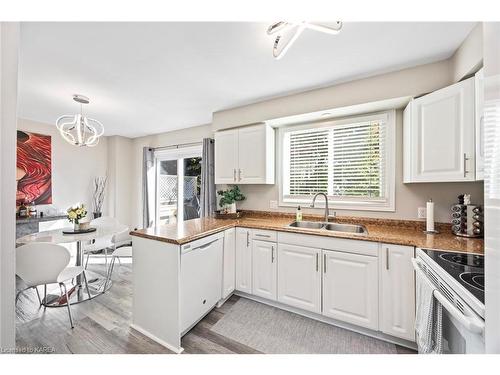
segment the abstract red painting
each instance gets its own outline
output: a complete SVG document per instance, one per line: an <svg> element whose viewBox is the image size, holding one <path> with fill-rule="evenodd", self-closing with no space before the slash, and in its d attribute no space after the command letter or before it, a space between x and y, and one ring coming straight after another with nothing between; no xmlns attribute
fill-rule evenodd
<svg viewBox="0 0 500 375"><path fill-rule="evenodd" d="M36 205L52 203L52 187L51 180L52 176L51 159L51 136L17 130L17 169L16 174L17 188L16 201L17 205L25 201L32 202Z"/></svg>

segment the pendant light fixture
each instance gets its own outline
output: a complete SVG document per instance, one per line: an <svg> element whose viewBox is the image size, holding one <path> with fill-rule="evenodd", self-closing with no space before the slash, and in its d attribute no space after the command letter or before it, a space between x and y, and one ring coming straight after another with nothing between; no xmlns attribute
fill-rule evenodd
<svg viewBox="0 0 500 375"><path fill-rule="evenodd" d="M88 97L81 95L73 95L73 100L80 104L80 114L72 115L64 115L58 118L56 122L56 126L63 138L69 143L76 146L83 147L83 146L92 147L97 145L100 137L104 134L104 126L98 121L83 115L83 104L89 104L90 101Z"/></svg>
<svg viewBox="0 0 500 375"><path fill-rule="evenodd" d="M333 35L335 35L339 33L342 27L342 22L337 22L332 26L327 26L303 21L301 22L289 22L281 21L273 24L267 29L267 34L270 35L278 33L273 46L273 56L277 59L281 59L305 29L309 29Z"/></svg>

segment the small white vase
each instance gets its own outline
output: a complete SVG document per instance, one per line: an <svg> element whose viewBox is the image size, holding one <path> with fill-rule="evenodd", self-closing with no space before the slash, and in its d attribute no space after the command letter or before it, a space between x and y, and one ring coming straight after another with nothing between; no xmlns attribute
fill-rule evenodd
<svg viewBox="0 0 500 375"><path fill-rule="evenodd" d="M227 206L228 208L228 213L236 213L236 203L233 203Z"/></svg>
<svg viewBox="0 0 500 375"><path fill-rule="evenodd" d="M75 231L79 231L80 229L80 224L78 223L73 223L73 230Z"/></svg>

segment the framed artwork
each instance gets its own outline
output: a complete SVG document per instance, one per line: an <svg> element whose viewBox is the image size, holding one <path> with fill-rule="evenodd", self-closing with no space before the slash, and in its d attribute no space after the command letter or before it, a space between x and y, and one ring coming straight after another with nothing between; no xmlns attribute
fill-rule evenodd
<svg viewBox="0 0 500 375"><path fill-rule="evenodd" d="M52 176L51 153L51 136L17 130L17 164L16 177L17 185L16 202L19 206L23 201L32 202L36 205L47 204L52 204Z"/></svg>

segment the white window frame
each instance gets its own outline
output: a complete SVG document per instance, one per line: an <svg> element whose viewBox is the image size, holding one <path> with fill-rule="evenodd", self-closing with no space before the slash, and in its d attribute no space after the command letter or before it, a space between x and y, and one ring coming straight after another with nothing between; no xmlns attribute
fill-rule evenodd
<svg viewBox="0 0 500 375"><path fill-rule="evenodd" d="M183 161L185 158L202 157L202 145L197 146L189 146L155 151L154 156L155 164L154 168L155 174L154 180L155 198L154 200L155 204L154 212L155 224L159 222L159 213L158 206L159 188L157 178L159 172L158 169L161 161L170 160L177 160L177 175L178 179L177 186L177 218L178 222L183 221L184 213L184 205L179 203L184 201L183 193L184 193L183 185L184 179L184 168Z"/></svg>
<svg viewBox="0 0 500 375"><path fill-rule="evenodd" d="M324 121L320 121L294 125L286 125L279 128L278 133L277 158L278 180L279 192L279 206L288 207L295 207L298 205L309 205L313 197L306 197L290 198L284 199L284 184L286 180L283 175L285 168L284 163L285 159L284 148L283 144L285 133L292 131L333 126L380 119L381 117L386 116L386 152L384 160L385 162L387 196L383 199L378 200L372 199L347 197L329 196L329 208L338 209L368 211L382 211L395 212L395 173L396 145L396 111L394 110L380 112L353 116ZM314 206L318 208L324 208L324 204L323 199L318 200Z"/></svg>

